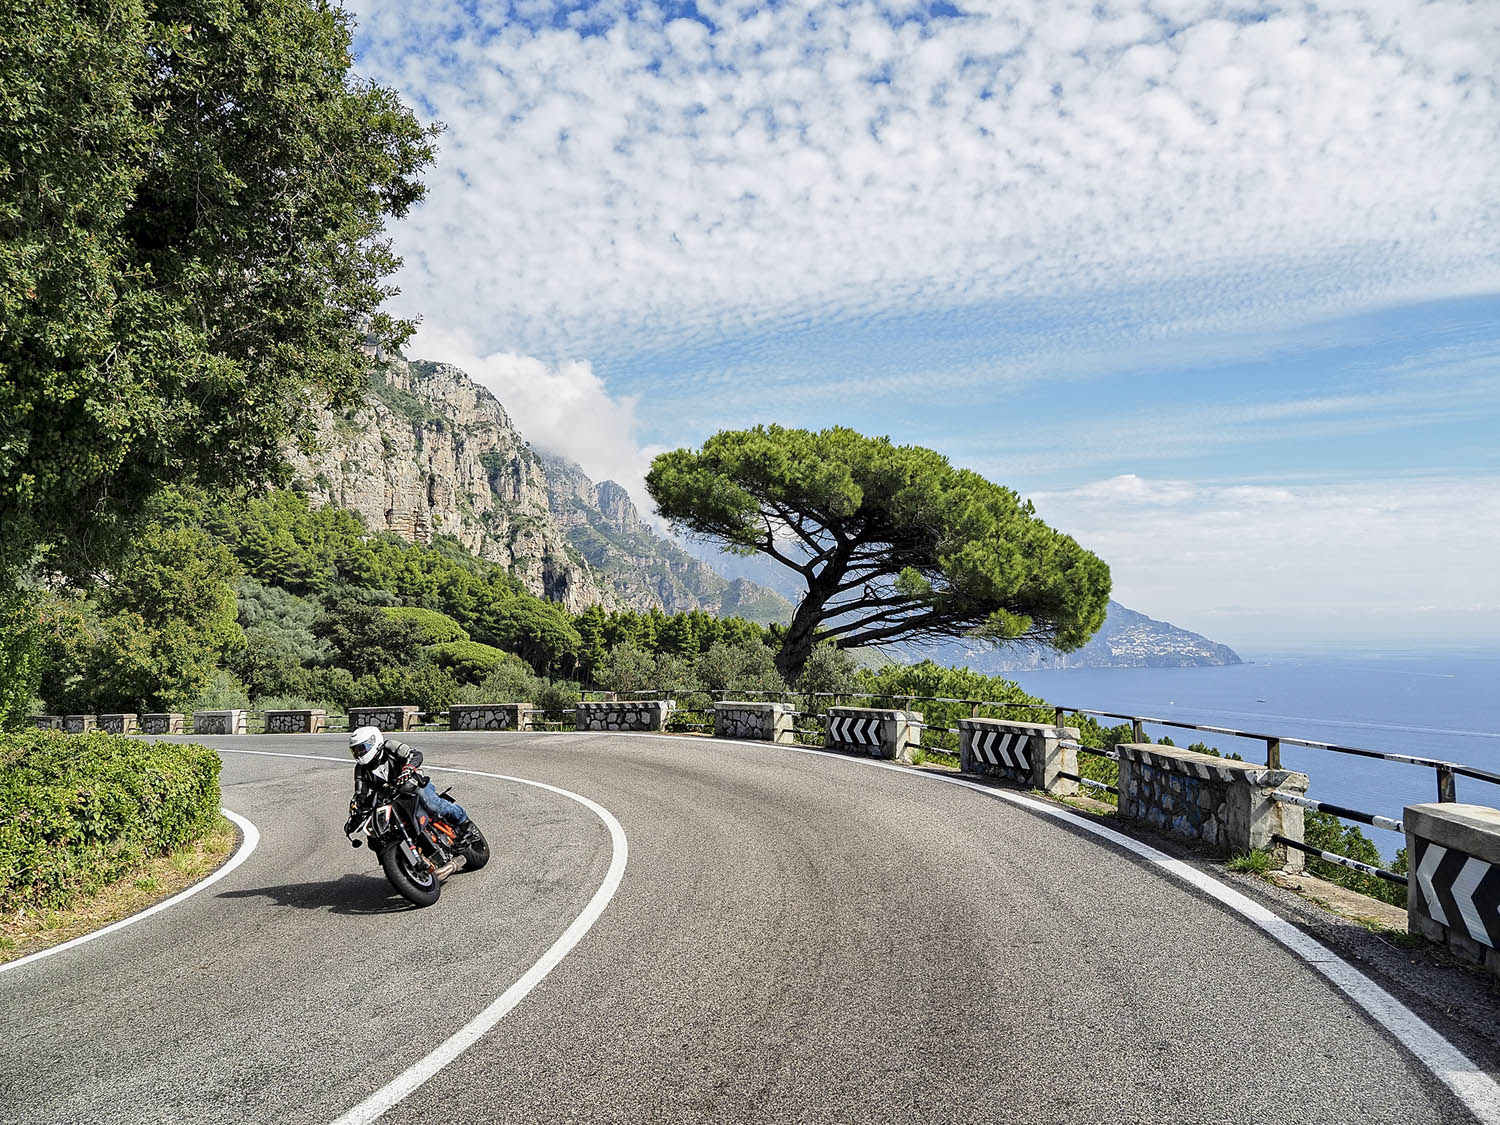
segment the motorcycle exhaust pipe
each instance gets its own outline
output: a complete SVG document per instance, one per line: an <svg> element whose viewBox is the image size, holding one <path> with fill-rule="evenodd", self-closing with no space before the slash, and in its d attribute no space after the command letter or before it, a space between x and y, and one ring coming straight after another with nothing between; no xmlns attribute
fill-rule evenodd
<svg viewBox="0 0 1500 1125"><path fill-rule="evenodd" d="M433 867L433 873L439 881L444 881L456 871L460 862L458 857L441 866Z"/></svg>

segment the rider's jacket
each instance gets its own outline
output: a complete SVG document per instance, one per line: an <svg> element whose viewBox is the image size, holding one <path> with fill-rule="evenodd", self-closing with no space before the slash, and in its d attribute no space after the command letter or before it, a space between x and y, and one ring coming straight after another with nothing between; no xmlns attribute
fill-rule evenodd
<svg viewBox="0 0 1500 1125"><path fill-rule="evenodd" d="M383 798L388 798L394 791L401 772L409 766L415 769L421 765L423 760L422 752L396 739L387 738L377 756L368 764L354 763L354 794L351 803L351 814L370 808Z"/></svg>

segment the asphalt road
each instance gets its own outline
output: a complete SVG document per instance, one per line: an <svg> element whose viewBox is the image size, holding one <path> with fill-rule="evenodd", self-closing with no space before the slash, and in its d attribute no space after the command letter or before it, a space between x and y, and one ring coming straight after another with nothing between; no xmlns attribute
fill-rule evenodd
<svg viewBox="0 0 1500 1125"><path fill-rule="evenodd" d="M389 1122L692 1121L757 1122L1462 1122L1471 1116L1421 1064L1322 977L1237 915L1113 847L984 794L834 756L707 741L601 735L437 735L414 736L429 764L530 778L592 798L618 818L629 840L629 861L616 896L582 941L497 1026L380 1120ZM248 861L206 891L131 927L0 976L0 1122L331 1122L448 1038L520 978L572 923L603 883L614 852L605 822L575 800L515 781L435 772L484 827L495 855L487 869L453 876L435 907L417 911L393 894L368 850L351 850L341 833L351 782L342 736L201 738L222 749L333 756L340 761L224 753L224 805L257 824L263 839Z"/></svg>

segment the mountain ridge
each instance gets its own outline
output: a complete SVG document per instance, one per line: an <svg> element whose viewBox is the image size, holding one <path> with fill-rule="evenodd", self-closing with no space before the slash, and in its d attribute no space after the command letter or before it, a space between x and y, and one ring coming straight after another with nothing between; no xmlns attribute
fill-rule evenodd
<svg viewBox="0 0 1500 1125"><path fill-rule="evenodd" d="M751 582L729 580L652 530L640 516L626 489L614 481L593 482L578 464L531 447L496 397L453 364L396 357L377 360L363 401L343 412L317 411L311 451L288 450L295 479L314 505L331 504L357 511L372 530L392 532L409 541L430 542L435 535L450 534L475 555L503 565L533 594L556 601L575 614L590 605L675 612L701 609L720 616L738 614L763 622L789 618L791 605L774 592Z"/></svg>

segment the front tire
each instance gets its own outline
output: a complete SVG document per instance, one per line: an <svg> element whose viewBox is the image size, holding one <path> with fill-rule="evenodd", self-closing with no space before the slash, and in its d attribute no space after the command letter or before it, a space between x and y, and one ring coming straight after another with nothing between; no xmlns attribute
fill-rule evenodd
<svg viewBox="0 0 1500 1125"><path fill-rule="evenodd" d="M442 885L431 870L414 871L407 860L398 841L387 846L380 854L380 861L388 880L399 894L418 907L430 906L438 901Z"/></svg>
<svg viewBox="0 0 1500 1125"><path fill-rule="evenodd" d="M465 858L467 870L476 870L485 866L490 858L490 851L487 841L478 827L471 822L469 832L468 845L459 852Z"/></svg>

